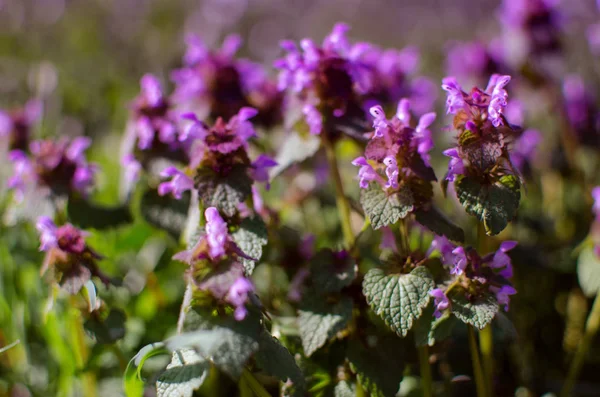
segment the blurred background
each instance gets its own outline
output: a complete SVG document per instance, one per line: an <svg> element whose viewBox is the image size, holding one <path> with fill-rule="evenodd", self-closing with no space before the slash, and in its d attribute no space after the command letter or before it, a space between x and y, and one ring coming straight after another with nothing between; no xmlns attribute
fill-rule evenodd
<svg viewBox="0 0 600 397"><path fill-rule="evenodd" d="M415 45L421 50L420 73L438 83L447 73L446 49L452 41L503 41L498 15L501 2L490 0L41 0L0 0L0 108L16 107L33 97L44 100L44 115L37 136L86 135L95 139L90 158L101 166L99 186L92 199L101 204L116 204L119 200L119 159L117 151L129 115L128 106L139 91L139 79L146 73L154 73L168 85L170 71L181 64L185 33L197 33L209 46L218 47L227 34L239 33L244 40L241 55L270 66L280 55L279 40L309 37L320 41L339 20L351 25L350 38L393 48ZM31 224L15 223L0 227L0 347L21 339L21 343L0 357L0 396L81 396L80 387L70 387L77 375L76 362L85 362L86 357L74 357L69 347L78 337L70 334L68 305L45 314L50 292L38 273L42 260L35 231ZM106 273L123 276L126 288L100 292L111 307L121 307L127 312L126 331L118 352L110 344L94 346L94 360L88 364L98 376L98 396L121 396L121 375L128 360L145 344L164 339L174 329L184 288L183 277L184 265L169 261L178 244L156 233L148 224L137 222L127 227L100 233L92 232L89 243L108 258L104 263ZM511 357L503 370L508 390L516 390L519 396L538 395L556 386L553 380L563 377L569 355L577 345L590 302L578 288L570 251L573 241L566 238L571 246L550 258L522 249L515 260L518 295L513 299L514 325L504 328L511 336L507 345L498 344L498 349ZM587 26L600 20L600 12L593 0L565 0L557 5L561 16L560 33L564 39L562 73L580 73L590 82L600 80L600 60L591 55L584 37ZM579 386L584 395L600 396L596 373L600 368L600 354L592 354ZM541 131L548 124L542 108L532 121ZM570 225L569 237L587 234L588 229ZM443 96L440 89L437 107L438 115L443 115ZM448 121L440 116L436 125L440 135ZM516 234L535 245L526 228Z"/></svg>

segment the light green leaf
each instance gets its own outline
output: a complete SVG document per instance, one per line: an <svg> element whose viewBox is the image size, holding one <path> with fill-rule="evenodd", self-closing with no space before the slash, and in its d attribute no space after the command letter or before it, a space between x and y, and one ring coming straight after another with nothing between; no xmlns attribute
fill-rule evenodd
<svg viewBox="0 0 600 397"><path fill-rule="evenodd" d="M497 183L490 185L483 185L471 178L466 176L461 176L456 180L455 185L458 199L469 214L475 216L484 223L486 234L491 235L495 235L501 232L516 215L520 200L520 183L517 177L512 175L504 175Z"/></svg>
<svg viewBox="0 0 600 397"><path fill-rule="evenodd" d="M146 360L154 356L167 353L164 343L159 342L144 346L129 362L125 371L123 382L123 387L127 397L142 397L144 392L144 381L141 375L141 371Z"/></svg>
<svg viewBox="0 0 600 397"><path fill-rule="evenodd" d="M594 252L593 248L589 247L581 251L577 261L577 272L579 283L585 295L589 297L595 296L600 289L600 260Z"/></svg>
<svg viewBox="0 0 600 397"><path fill-rule="evenodd" d="M467 324L473 325L479 329L485 328L494 318L498 312L499 308L498 302L493 294L489 293L472 301L468 300L465 295L465 292L457 289L450 293L448 297L451 302L452 312L458 319Z"/></svg>
<svg viewBox="0 0 600 397"><path fill-rule="evenodd" d="M337 333L345 328L352 316L352 300L346 296L342 297L339 302L330 305L324 298L313 296L305 301L299 312L298 322L301 340L306 356L310 356L330 339L334 337Z"/></svg>
<svg viewBox="0 0 600 397"><path fill-rule="evenodd" d="M387 274L380 268L371 269L365 276L363 282L363 293L374 312L382 318L390 328L403 338L411 328L416 319L420 317L423 310L427 305L430 299L429 291L434 288L435 284L429 271L425 266L415 268L410 274Z"/></svg>
<svg viewBox="0 0 600 397"><path fill-rule="evenodd" d="M177 350L173 352L171 362L160 376L156 383L157 397L192 397L194 390L198 389L204 382L210 370L210 364L200 356L192 349Z"/></svg>
<svg viewBox="0 0 600 397"><path fill-rule="evenodd" d="M368 216L373 229L377 229L384 226L395 223L399 220L405 218L413 209L413 198L409 188L404 188L389 195L376 183L371 183L367 189L361 189L360 202L365 212Z"/></svg>
<svg viewBox="0 0 600 397"><path fill-rule="evenodd" d="M238 207L251 193L252 179L249 177L246 166L234 166L226 176L218 175L208 168L198 170L195 180L195 185L204 208L215 207L230 218L238 212Z"/></svg>
<svg viewBox="0 0 600 397"><path fill-rule="evenodd" d="M253 217L244 219L241 223L239 229L232 233L232 237L241 250L247 255L256 260L253 260L242 258L242 262L247 276L251 275L257 262L262 257L262 247L268 243L268 235L266 226L260 217L255 216Z"/></svg>
<svg viewBox="0 0 600 397"><path fill-rule="evenodd" d="M264 329L259 338L259 350L255 355L256 363L266 372L276 377L281 381L285 383L289 380L294 384L288 391L289 396L304 396L306 386L304 376L291 353L277 339L272 336Z"/></svg>

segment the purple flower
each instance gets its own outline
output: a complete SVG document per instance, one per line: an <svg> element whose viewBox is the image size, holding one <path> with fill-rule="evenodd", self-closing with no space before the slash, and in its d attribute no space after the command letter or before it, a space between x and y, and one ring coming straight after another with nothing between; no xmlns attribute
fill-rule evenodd
<svg viewBox="0 0 600 397"><path fill-rule="evenodd" d="M370 112L374 119L373 126L375 129L373 137L378 138L384 137L388 132L388 121L385 114L384 110L381 106L377 105L370 108ZM404 112L409 104L403 100L401 100L398 106L399 107L398 114L398 118L405 116Z"/></svg>
<svg viewBox="0 0 600 397"><path fill-rule="evenodd" d="M389 249L395 252L399 252L398 251L394 234L390 227L386 226L381 229L382 231L382 238L381 242L379 246L380 249Z"/></svg>
<svg viewBox="0 0 600 397"><path fill-rule="evenodd" d="M508 95L504 88L510 81L511 77L507 75L502 76L500 75L494 74L490 79L486 92L491 92L491 96L490 103L488 107L488 114L493 125L497 127L503 123L502 116L504 110L508 103L507 101Z"/></svg>
<svg viewBox="0 0 600 397"><path fill-rule="evenodd" d="M497 269L501 269L499 274L503 277L507 278L511 278L513 274L512 264L510 257L505 253L511 250L517 245L517 241L506 241L500 244L498 251L494 255L490 263L490 267Z"/></svg>
<svg viewBox="0 0 600 397"><path fill-rule="evenodd" d="M323 124L323 117L314 105L308 104L303 105L303 112L306 121L309 127L309 130L312 135L317 135L321 133Z"/></svg>
<svg viewBox="0 0 600 397"><path fill-rule="evenodd" d="M169 181L161 183L158 187L158 191L159 195L163 196L170 193L177 199L181 199L183 192L193 189L194 185L193 180L174 166L170 166L161 172L161 176L173 178Z"/></svg>
<svg viewBox="0 0 600 397"><path fill-rule="evenodd" d="M436 235L433 240L427 253L427 256L429 256L436 250L438 250L442 256L443 264L454 264L454 256L453 251L457 246L451 242L445 237Z"/></svg>
<svg viewBox="0 0 600 397"><path fill-rule="evenodd" d="M589 26L587 30L587 38L590 49L591 52L596 55L600 55L600 22Z"/></svg>
<svg viewBox="0 0 600 397"><path fill-rule="evenodd" d="M517 293L516 289L509 285L504 285L499 288L494 286L490 286L490 290L495 294L499 305L504 305L504 310L508 312L509 308L510 296Z"/></svg>
<svg viewBox="0 0 600 397"><path fill-rule="evenodd" d="M368 188L370 181L377 181L381 184L383 184L382 178L377 173L364 157L361 156L353 160L352 164L360 167L358 174L359 182L360 187L364 189Z"/></svg>
<svg viewBox="0 0 600 397"><path fill-rule="evenodd" d="M234 314L234 318L238 321L242 321L246 316L248 312L246 308L245 309L245 304L248 299L249 293L254 292L254 286L248 279L244 277L240 277L233 283L229 290L227 295L226 300L235 307Z"/></svg>
<svg viewBox="0 0 600 397"><path fill-rule="evenodd" d="M257 182L266 182L267 189L269 189L269 178L268 169L277 166L278 164L275 160L265 155L261 154L252 164L253 170L252 168L251 174L252 178Z"/></svg>
<svg viewBox="0 0 600 397"><path fill-rule="evenodd" d="M124 168L125 176L125 180L128 182L135 182L139 177L142 167L140 163L136 160L134 154L126 154L121 160L121 164Z"/></svg>
<svg viewBox="0 0 600 397"><path fill-rule="evenodd" d="M482 76L486 71L490 60L485 46L478 42L467 42L463 43L455 42L448 47L447 51L446 66L449 75L459 76L462 79Z"/></svg>
<svg viewBox="0 0 600 397"><path fill-rule="evenodd" d="M455 114L461 109L465 106L464 95L462 89L454 77L447 77L443 79L442 89L447 92L447 97L446 101L447 113Z"/></svg>
<svg viewBox="0 0 600 397"><path fill-rule="evenodd" d="M86 233L69 223L63 225L58 228L48 216L40 216L36 223L36 228L40 234L40 251L48 251L53 248L57 248L64 252L74 254L83 254L87 248L85 242Z"/></svg>
<svg viewBox="0 0 600 397"><path fill-rule="evenodd" d="M591 193L594 200L594 203L592 209L597 219L600 219L600 186L597 186L593 188Z"/></svg>
<svg viewBox="0 0 600 397"><path fill-rule="evenodd" d="M47 251L52 248L57 246L57 228L55 224L48 216L42 216L37 219L36 228L40 234L40 251Z"/></svg>
<svg viewBox="0 0 600 397"><path fill-rule="evenodd" d="M531 161L542 138L541 132L533 129L527 129L522 134L515 142L513 146L513 149L510 154L511 161L518 169L522 171L525 163Z"/></svg>
<svg viewBox="0 0 600 397"><path fill-rule="evenodd" d="M429 292L429 295L434 298L434 304L435 308L434 317L437 318L441 318L442 312L448 308L450 304L449 300L442 289L437 288Z"/></svg>
<svg viewBox="0 0 600 397"><path fill-rule="evenodd" d="M23 151L19 150L14 150L9 153L9 159L13 164L13 175L7 180L7 187L15 191L15 197L18 202L22 202L28 181L32 180L35 176L35 171L31 161Z"/></svg>
<svg viewBox="0 0 600 397"><path fill-rule="evenodd" d="M457 148L452 148L444 151L443 154L446 156L451 157L448 167L448 172L446 178L449 181L455 181L457 175L464 175L465 171L464 163L459 155Z"/></svg>
<svg viewBox="0 0 600 397"><path fill-rule="evenodd" d="M43 110L43 103L37 99L31 99L21 108L4 111L0 109L0 137L5 137L9 138L9 148L12 150L27 150L32 128L41 118Z"/></svg>
<svg viewBox="0 0 600 397"><path fill-rule="evenodd" d="M385 172L388 178L385 188L389 188L396 189L398 188L398 178L399 172L396 159L393 157L389 156L383 159L383 163L386 167Z"/></svg>
<svg viewBox="0 0 600 397"><path fill-rule="evenodd" d="M454 266L451 270L450 273L458 276L463 274L466 268L468 263L464 247L460 246L451 251L454 256L453 261Z"/></svg>
<svg viewBox="0 0 600 397"><path fill-rule="evenodd" d="M228 232L227 224L224 221L219 214L218 210L214 207L210 207L205 210L206 226L206 237L209 247L209 253L212 259L217 259L225 254L225 247L227 242Z"/></svg>

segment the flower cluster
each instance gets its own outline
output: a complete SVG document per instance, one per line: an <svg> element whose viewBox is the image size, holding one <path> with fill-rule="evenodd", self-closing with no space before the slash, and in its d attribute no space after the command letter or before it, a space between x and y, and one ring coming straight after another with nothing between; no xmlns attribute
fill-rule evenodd
<svg viewBox="0 0 600 397"><path fill-rule="evenodd" d="M468 175L483 178L490 176L497 176L512 168L508 150L508 144L515 135L520 132L519 128L508 123L504 115L505 110L508 104L508 95L504 88L510 80L510 76L492 75L485 91L475 87L468 93L464 92L454 77L448 77L443 80L442 88L448 93L446 103L448 113L454 114L453 128L458 132L458 146L447 150L443 154L451 158L446 179L453 182L457 175Z"/></svg>
<svg viewBox="0 0 600 397"><path fill-rule="evenodd" d="M57 141L41 140L31 142L29 146L29 154L21 150L14 150L10 152L10 159L13 163L14 171L8 182L8 186L16 191L17 199L21 200L27 187L33 186L48 190L54 194L61 195L69 195L75 193L86 195L93 184L97 167L87 162L84 153L91 143L91 139L84 137L78 137L70 141L66 139L61 139Z"/></svg>
<svg viewBox="0 0 600 397"><path fill-rule="evenodd" d="M434 252L439 252L443 264L448 268L451 279L443 285L429 292L433 298L436 309L434 315L439 318L444 310L448 309L451 305L449 297L451 292L464 294L467 300L472 302L490 294L494 295L499 305L503 306L505 311L508 311L510 296L517 292L508 280L513 277L513 270L511 260L507 253L518 244L514 241L506 241L502 243L497 251L481 257L474 249L455 245L443 237L436 236L429 250L430 255Z"/></svg>
<svg viewBox="0 0 600 397"><path fill-rule="evenodd" d="M43 216L38 219L36 227L40 234L40 251L46 252L46 257L41 272L43 274L50 270L53 276L61 287L71 294L77 294L89 279L96 276L107 286L111 280L99 270L97 262L102 257L86 244L85 240L87 233L68 223L58 227L48 216Z"/></svg>
<svg viewBox="0 0 600 397"><path fill-rule="evenodd" d="M384 50L363 42L351 44L346 35L350 27L342 23L335 25L330 35L326 36L321 46L308 39L301 40L300 47L290 41L283 41L280 46L287 52L285 57L276 61L275 67L279 69L279 89L290 91L300 99L305 120L312 134L320 134L324 127L336 129L329 124L356 119L364 119L366 109L374 103L392 103L404 96L413 97L420 110L431 105L436 93L427 79L416 79L410 83L407 77L414 72L418 61L418 54L415 49L409 48L402 51Z"/></svg>
<svg viewBox="0 0 600 397"><path fill-rule="evenodd" d="M586 87L585 83L581 77L576 75L571 75L566 77L563 84L563 92L565 111L569 122L580 144L594 148L600 147L600 109L596 106L596 102L593 95Z"/></svg>
<svg viewBox="0 0 600 397"><path fill-rule="evenodd" d="M371 182L376 182L389 193L408 188L412 195L416 204L422 204L429 201L432 195L430 182L437 180L429 163L430 159L429 152L433 147L433 143L429 127L435 119L435 113L427 113L420 118L416 126L411 126L410 103L407 99L401 99L396 114L392 119L388 120L381 106L373 106L370 111L374 118L374 125L375 130L365 149L365 155L354 159L353 164L360 167L358 174L360 187L364 189L368 188Z"/></svg>
<svg viewBox="0 0 600 397"><path fill-rule="evenodd" d="M271 80L262 66L245 59L236 59L235 56L241 45L241 38L236 35L230 35L225 39L221 48L217 50L211 51L200 38L194 35L189 35L186 40L187 50L183 58L183 67L174 71L171 76L176 88L173 96L176 103L191 111L195 111L204 117L229 119L238 113L243 107L253 107L258 110L257 123L264 126L272 126L281 120L281 94L277 89L275 82Z"/></svg>
<svg viewBox="0 0 600 397"><path fill-rule="evenodd" d="M191 249L180 252L174 256L174 259L181 261L190 265L189 277L199 292L209 292L217 301L230 304L235 307L234 316L239 322L247 316L246 304L250 295L254 290L253 284L246 278L241 259L252 259L243 253L233 240L229 234L227 225L215 207L208 207L205 212L206 225L205 230L196 243Z"/></svg>
<svg viewBox="0 0 600 397"><path fill-rule="evenodd" d="M30 141L32 129L42 116L42 102L36 99L30 100L21 108L5 111L0 109L0 137L8 138L8 146L9 150L20 150L27 151Z"/></svg>

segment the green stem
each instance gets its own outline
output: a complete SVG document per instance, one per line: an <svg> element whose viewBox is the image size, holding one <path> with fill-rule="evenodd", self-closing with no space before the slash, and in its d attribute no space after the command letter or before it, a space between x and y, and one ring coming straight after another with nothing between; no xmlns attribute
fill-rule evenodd
<svg viewBox="0 0 600 397"><path fill-rule="evenodd" d="M578 346L575 356L572 362L565 382L560 395L562 397L568 397L572 395L572 391L587 354L592 341L600 326L600 299L596 295L593 306L587 320L584 334L582 339Z"/></svg>
<svg viewBox="0 0 600 397"><path fill-rule="evenodd" d="M345 244L348 249L353 248L355 240L354 234L352 231L350 215L350 206L346 198L340 172L338 167L334 145L329 140L325 131L322 135L322 141L325 148L327 160L329 165L329 169L334 181L336 192L336 202L339 214Z"/></svg>
<svg viewBox="0 0 600 397"><path fill-rule="evenodd" d="M482 369L476 340L475 331L472 325L468 325L468 335L472 361L473 371L475 379L477 394L478 397L486 397L486 389L485 380Z"/></svg>
<svg viewBox="0 0 600 397"><path fill-rule="evenodd" d="M72 346L73 346L76 364L78 369L83 371L80 376L80 380L82 384L83 394L86 397L96 397L96 379L94 373L84 370L89 357L89 350L85 340L85 332L83 326L83 321L81 317L81 312L75 308L71 308L68 313L69 321L70 338L73 342Z"/></svg>
<svg viewBox="0 0 600 397"><path fill-rule="evenodd" d="M427 345L418 348L420 366L421 380L423 393L423 397L433 397L433 385L432 374L430 365L429 360L429 350Z"/></svg>
<svg viewBox="0 0 600 397"><path fill-rule="evenodd" d="M266 391L262 385L254 376L251 372L246 369L244 369L240 383L246 385L253 393L257 397L271 397L270 393Z"/></svg>
<svg viewBox="0 0 600 397"><path fill-rule="evenodd" d="M356 387L356 397L366 397L367 395L364 389L358 380L357 378Z"/></svg>
<svg viewBox="0 0 600 397"><path fill-rule="evenodd" d="M488 324L485 328L479 331L479 346L481 351L483 368L487 389L488 395L493 397L493 370L494 366L493 347L493 338L492 325Z"/></svg>

